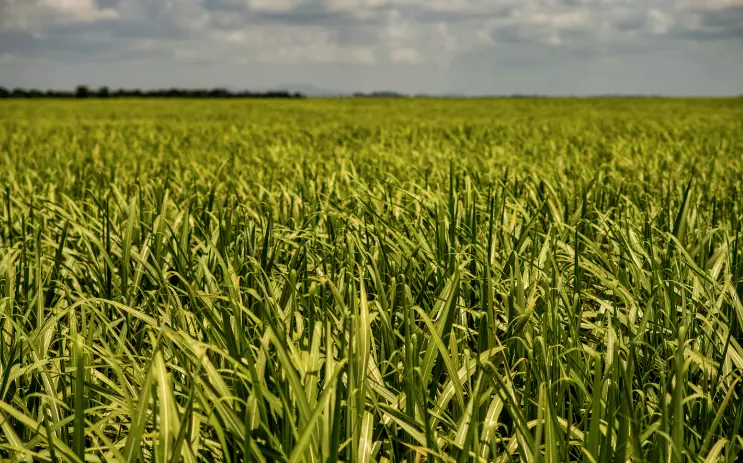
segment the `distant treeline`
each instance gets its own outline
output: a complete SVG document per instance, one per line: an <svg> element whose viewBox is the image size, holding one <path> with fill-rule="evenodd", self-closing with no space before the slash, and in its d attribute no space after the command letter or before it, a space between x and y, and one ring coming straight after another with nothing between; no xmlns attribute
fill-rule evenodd
<svg viewBox="0 0 743 463"><path fill-rule="evenodd" d="M357 92L353 93L353 97L362 98L403 98L408 97L408 95L393 91L375 91L370 93Z"/></svg>
<svg viewBox="0 0 743 463"><path fill-rule="evenodd" d="M303 98L302 93L279 90L263 92L256 92L242 91L234 92L224 88L206 89L182 89L178 88L147 90L133 89L121 89L111 90L107 87L102 87L98 89L91 89L86 86L79 86L73 91L50 90L44 91L33 89L29 90L18 88L10 90L0 87L0 98Z"/></svg>

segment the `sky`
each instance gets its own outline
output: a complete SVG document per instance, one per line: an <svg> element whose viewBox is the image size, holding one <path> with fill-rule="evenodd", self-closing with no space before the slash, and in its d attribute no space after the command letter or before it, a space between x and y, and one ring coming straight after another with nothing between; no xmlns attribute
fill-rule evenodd
<svg viewBox="0 0 743 463"><path fill-rule="evenodd" d="M388 90L410 93L478 95L537 94L564 95L627 94L698 95L743 95L743 0L0 0L0 86L8 88L71 89L80 84L115 88L224 87L243 90L292 89L310 93Z"/></svg>

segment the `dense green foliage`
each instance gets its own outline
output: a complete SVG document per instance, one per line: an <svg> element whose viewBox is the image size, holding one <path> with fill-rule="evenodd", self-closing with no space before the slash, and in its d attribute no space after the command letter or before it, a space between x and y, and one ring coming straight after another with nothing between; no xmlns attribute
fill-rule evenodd
<svg viewBox="0 0 743 463"><path fill-rule="evenodd" d="M739 243L743 213L743 101L737 100L433 100L131 101L4 101L0 109L0 457L32 461L441 461L734 461L742 449L743 389L743 246Z"/></svg>

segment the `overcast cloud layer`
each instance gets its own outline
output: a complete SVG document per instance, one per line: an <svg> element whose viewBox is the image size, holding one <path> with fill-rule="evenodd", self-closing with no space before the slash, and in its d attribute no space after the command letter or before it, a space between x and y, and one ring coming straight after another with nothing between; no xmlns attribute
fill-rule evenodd
<svg viewBox="0 0 743 463"><path fill-rule="evenodd" d="M78 84L134 88L229 86L243 90L306 86L335 91L393 90L417 93L501 94L505 93L722 95L743 94L743 0L0 0L0 87L71 88Z"/></svg>

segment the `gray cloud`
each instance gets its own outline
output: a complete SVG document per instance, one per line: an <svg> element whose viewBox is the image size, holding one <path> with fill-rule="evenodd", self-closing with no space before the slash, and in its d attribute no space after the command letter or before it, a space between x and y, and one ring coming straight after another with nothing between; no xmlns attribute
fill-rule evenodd
<svg viewBox="0 0 743 463"><path fill-rule="evenodd" d="M128 68L138 82L149 74L175 85L187 85L190 79L208 79L211 69L213 84L268 87L286 82L304 83L341 90L391 88L439 92L506 93L530 81L532 93L587 93L625 88L663 88L664 69L686 69L685 74L670 73L678 80L678 93L743 93L743 66L732 59L743 51L743 0L203 0L0 0L0 85L12 86L34 81L52 87L70 85L54 75L73 81L79 68L78 80L106 84L113 68ZM691 56L719 57L719 63L697 70L689 69ZM624 65L657 70L649 74L603 72ZM539 80L527 75L538 71L555 79ZM115 73L115 81L127 84L127 74ZM45 78L33 73L41 68L49 70ZM640 80L629 86L622 77Z"/></svg>
<svg viewBox="0 0 743 463"><path fill-rule="evenodd" d="M699 13L699 23L697 27L685 28L680 31L680 36L693 40L723 40L727 39L738 40L743 40L743 2L738 5L733 5L725 8L706 10Z"/></svg>
<svg viewBox="0 0 743 463"><path fill-rule="evenodd" d="M630 13L619 17L614 23L617 30L621 32L632 32L641 31L647 25L647 13L643 11L633 11Z"/></svg>

